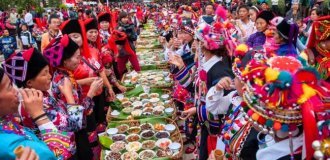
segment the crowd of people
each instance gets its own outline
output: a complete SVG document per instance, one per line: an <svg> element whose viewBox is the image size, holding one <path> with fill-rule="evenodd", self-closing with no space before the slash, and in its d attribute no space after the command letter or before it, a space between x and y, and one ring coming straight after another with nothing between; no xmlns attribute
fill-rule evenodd
<svg viewBox="0 0 330 160"><path fill-rule="evenodd" d="M106 114L110 103L116 99L116 94L123 93L128 89L119 81L128 70L127 63L137 72L141 71L135 45L146 22L154 21L159 41L164 50L164 56L170 67L172 77L175 82L172 95L181 119L186 125L180 128L185 136L185 154L194 154L195 159L206 160L219 159L219 151L222 159L268 160L273 159L325 159L330 157L329 136L330 113L329 115L330 82L330 17L325 2L320 0L311 2L310 7L302 6L299 1L286 2L286 14L280 14L278 1L272 0L273 6L264 1L256 3L238 1L207 3L195 2L189 5L183 2L169 3L113 3L94 6L80 6L66 10L55 9L39 15L31 8L25 9L21 15L14 9L0 12L0 52L4 57L0 71L0 159L100 159L101 145L97 135L107 130Z"/></svg>

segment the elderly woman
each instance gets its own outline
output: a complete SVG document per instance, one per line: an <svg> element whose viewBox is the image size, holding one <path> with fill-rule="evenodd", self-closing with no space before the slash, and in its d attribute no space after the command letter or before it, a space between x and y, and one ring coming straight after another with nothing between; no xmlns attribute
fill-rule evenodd
<svg viewBox="0 0 330 160"><path fill-rule="evenodd" d="M31 147L37 155L31 153L31 159L40 159L36 156L42 157L44 159L54 160L59 159L67 159L65 156L69 154L69 147L68 143L71 137L69 134L59 131L49 119L43 109L43 96L42 92L34 89L25 89L18 91L13 85L8 76L4 74L4 70L0 68L0 132L1 140L0 147L2 148L0 151L0 159L15 159L16 157L14 151L18 151L22 147ZM22 101L26 110L30 115L40 131L40 136L41 140L30 130L19 124L14 117L18 114L19 107L21 106L19 98L19 95L22 95Z"/></svg>

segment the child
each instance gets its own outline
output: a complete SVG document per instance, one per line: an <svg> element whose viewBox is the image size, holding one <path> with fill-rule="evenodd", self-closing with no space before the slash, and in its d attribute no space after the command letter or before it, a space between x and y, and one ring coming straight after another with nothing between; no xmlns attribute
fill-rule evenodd
<svg viewBox="0 0 330 160"><path fill-rule="evenodd" d="M4 29L3 37L0 38L0 50L3 55L4 53L4 58L7 59L9 58L11 54L13 54L16 49L17 49L16 40L14 37L10 36L8 29Z"/></svg>
<svg viewBox="0 0 330 160"><path fill-rule="evenodd" d="M298 39L304 44L306 44L307 38L304 34L304 30L306 29L307 25L304 23L302 18L298 18L296 22L297 26L298 24L299 30Z"/></svg>
<svg viewBox="0 0 330 160"><path fill-rule="evenodd" d="M21 44L21 48L24 49L28 49L32 47L33 43L32 35L31 33L28 29L28 28L27 24L22 24L21 29L21 31L18 36L19 36L19 37Z"/></svg>

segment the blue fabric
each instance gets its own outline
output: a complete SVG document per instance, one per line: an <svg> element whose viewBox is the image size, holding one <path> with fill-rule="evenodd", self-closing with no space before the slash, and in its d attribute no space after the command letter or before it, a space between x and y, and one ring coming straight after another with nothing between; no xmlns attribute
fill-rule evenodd
<svg viewBox="0 0 330 160"><path fill-rule="evenodd" d="M0 38L0 51L4 54L4 58L7 59L11 56L10 55L14 53L15 49L17 49L16 39L15 38L11 36L6 36L8 37L4 37Z"/></svg>
<svg viewBox="0 0 330 160"><path fill-rule="evenodd" d="M297 52L294 46L295 45L289 44L284 44L280 45L280 46L276 53L278 56L292 56L296 57L297 56Z"/></svg>
<svg viewBox="0 0 330 160"><path fill-rule="evenodd" d="M202 17L204 21L208 24L212 24L214 21L214 17L212 16L204 16Z"/></svg>
<svg viewBox="0 0 330 160"><path fill-rule="evenodd" d="M24 129L24 130L26 134L29 138L25 136L19 135L12 133L7 133L3 132L0 127L0 138L1 136L0 145L0 159L13 160L17 157L15 156L14 152L15 148L21 145L25 147L29 147L35 151L38 156L42 159L49 160L55 160L57 159L54 154L43 141L39 140L31 131L25 128Z"/></svg>
<svg viewBox="0 0 330 160"><path fill-rule="evenodd" d="M246 43L248 46L253 48L264 45L264 44L266 41L266 37L264 33L262 32L257 32L251 35L250 36L247 41Z"/></svg>

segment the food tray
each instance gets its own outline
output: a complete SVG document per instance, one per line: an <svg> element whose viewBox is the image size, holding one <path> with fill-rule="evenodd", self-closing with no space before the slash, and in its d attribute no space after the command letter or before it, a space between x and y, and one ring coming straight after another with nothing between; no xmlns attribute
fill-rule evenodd
<svg viewBox="0 0 330 160"><path fill-rule="evenodd" d="M154 84L151 82L149 82L150 89L151 88L157 88L164 89L168 89L172 88L173 84L173 80L168 81L170 82L165 82L165 79L158 81L159 82L162 84ZM131 90L135 88L137 83L138 84L140 84L137 82L141 80L141 77L140 76L136 82L136 83L125 83L125 80L128 80L127 73L125 73L122 78L121 81L122 84L129 90ZM144 73L147 72L151 73L164 72L169 72L169 70L167 69L159 69L154 70L145 70L140 72L139 75L139 76ZM163 65L162 67L164 67Z"/></svg>
<svg viewBox="0 0 330 160"><path fill-rule="evenodd" d="M158 117L169 118L170 116L173 120L174 119L176 118L176 114L168 115L165 113L164 113L161 115L157 115L157 116L152 114L150 115L143 115L135 117L134 117L131 115L123 112L122 109L124 108L119 100L118 101L110 103L110 106L107 112L106 119L109 124L112 121L118 121L130 119L130 120L137 119L141 119L151 117L149 116ZM130 98L134 98L139 97L140 94L144 93L143 89L142 87L138 87L126 93L125 97ZM152 89L151 89L150 93L156 93L160 95L160 96L163 94L169 94L167 95L171 96L171 91L167 89L158 89L154 88ZM167 108L172 108L174 109L173 113L177 113L177 109L171 98L169 98L170 103L169 104ZM114 117L111 116L111 112L114 110L116 110L120 112L120 113L118 116ZM141 98L139 101L143 101ZM164 102L164 100L160 100L163 102Z"/></svg>
<svg viewBox="0 0 330 160"><path fill-rule="evenodd" d="M149 123L153 125L158 124L172 124L175 126L175 130L171 133L169 139L173 141L173 142L177 142L182 145L178 153L173 156L173 155L169 157L156 157L152 159L159 160L179 159L182 159L183 151L183 141L181 135L181 134L177 125L172 119L166 118L146 118L148 119L135 120L131 120L115 122L112 122L108 124L108 128L114 128L123 124L125 124L129 126L129 127L140 126L140 125L145 123ZM105 154L106 150L110 150L108 146L109 146L113 143L111 139L106 135L102 135L104 136L100 136L100 141L103 147L102 151L101 152L101 158L99 159L104 160L105 158ZM152 149L153 151L157 152L158 148L159 147L154 147L156 148ZM154 137L150 140L154 140L156 141L158 140ZM141 140L142 138L138 141L141 142L145 140ZM129 134L127 133L123 133L127 136ZM121 153L125 152L127 151L121 151ZM141 152L141 149L140 151L137 152Z"/></svg>

